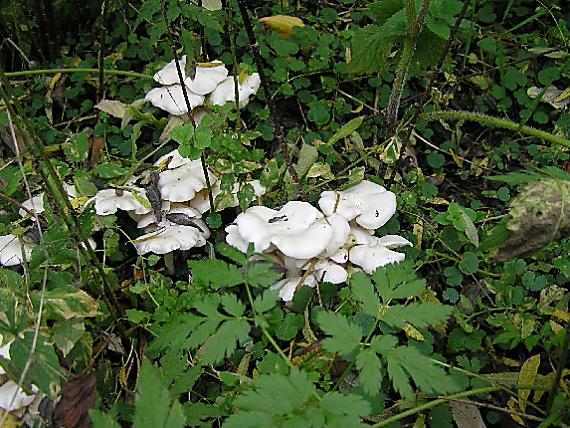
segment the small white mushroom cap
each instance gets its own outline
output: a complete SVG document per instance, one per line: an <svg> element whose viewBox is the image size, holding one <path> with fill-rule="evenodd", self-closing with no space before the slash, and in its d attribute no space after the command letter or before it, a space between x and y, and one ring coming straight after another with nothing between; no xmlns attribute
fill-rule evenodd
<svg viewBox="0 0 570 428"><path fill-rule="evenodd" d="M206 95L214 91L219 84L228 76L228 71L225 66L221 61L216 60L208 63L202 63L196 66L194 80L190 77L186 77L185 82L186 86L194 93L200 95Z"/></svg>
<svg viewBox="0 0 570 428"><path fill-rule="evenodd" d="M140 215L133 212L129 210L128 214L131 218L137 222L137 228L144 228L148 226L153 223L157 222L153 209L151 211L145 214ZM171 205L170 201L161 201L161 206L163 213L169 210Z"/></svg>
<svg viewBox="0 0 570 428"><path fill-rule="evenodd" d="M326 259L320 260L314 265L314 275L318 281L329 282L333 284L338 284L346 282L348 278L348 274L345 268L336 263Z"/></svg>
<svg viewBox="0 0 570 428"><path fill-rule="evenodd" d="M22 206L38 214L45 212L44 202L44 198L45 192L42 192L37 195L33 196L32 198L28 199L22 203ZM63 187L70 199L75 198L78 196L75 186L64 182ZM19 215L23 217L29 217L29 214L23 209L19 209Z"/></svg>
<svg viewBox="0 0 570 428"><path fill-rule="evenodd" d="M166 111L170 114L180 116L189 112L183 92L182 85L178 84L174 84L172 85L151 89L145 96L145 100L151 102L154 106ZM188 100L192 109L203 104L204 100L203 96L195 94L187 88Z"/></svg>
<svg viewBox="0 0 570 428"><path fill-rule="evenodd" d="M288 302L292 300L295 292L297 288L304 284L310 287L314 287L316 284L315 278L311 275L307 275L306 278L302 279L302 276L296 275L288 276L274 284L270 289L278 290L279 296L284 302Z"/></svg>
<svg viewBox="0 0 570 428"><path fill-rule="evenodd" d="M390 250L393 248L404 246L412 246L411 242L402 237L394 235L388 235L381 238L376 237L372 237L370 243L361 245L357 245L350 249L349 254L349 260L354 264L362 268L366 273L371 274L378 268L389 264L403 261L405 258L405 254Z"/></svg>
<svg viewBox="0 0 570 428"><path fill-rule="evenodd" d="M0 266L14 266L22 264L24 259L29 260L32 252L33 246L27 243L23 240L21 241L17 236L10 234L4 236L0 236Z"/></svg>
<svg viewBox="0 0 570 428"><path fill-rule="evenodd" d="M149 213L152 209L150 203L146 197L143 189L131 187L130 190L114 189L104 189L97 192L97 194L86 202L87 203L94 201L95 205L96 214L103 216L114 214L119 210L130 211L140 215Z"/></svg>
<svg viewBox="0 0 570 428"><path fill-rule="evenodd" d="M348 222L345 218L340 215L335 213L327 217L326 220L332 228L333 232L333 236L331 240L325 249L324 256L329 257L335 254L345 245L350 232L350 226Z"/></svg>
<svg viewBox="0 0 570 428"><path fill-rule="evenodd" d="M349 221L354 219L361 226L367 229L376 229L382 226L393 216L396 211L396 195L383 187L370 181L365 180L360 183L348 189L341 191L326 191L322 192L318 204L325 215L330 215L336 212L341 215Z"/></svg>
<svg viewBox="0 0 570 428"><path fill-rule="evenodd" d="M178 225L167 221L164 221L159 224L159 229L153 232L144 235L132 241L139 255L143 255L148 253L161 254L166 254L176 250L188 250L195 247L200 247L206 245L206 235L210 233L205 224L198 219L196 219L202 223L200 228L191 226Z"/></svg>
<svg viewBox="0 0 570 428"><path fill-rule="evenodd" d="M27 395L16 383L11 380L9 380L0 387L0 409L9 412L13 412L28 406L34 401L35 394Z"/></svg>
<svg viewBox="0 0 570 428"><path fill-rule="evenodd" d="M233 76L229 76L221 82L218 86L210 95L210 102L214 105L224 105L228 102L235 102L235 84ZM239 105L243 108L248 104L249 98L257 92L260 86L261 81L258 73L254 73L246 77L243 81L238 83L239 97Z"/></svg>
<svg viewBox="0 0 570 428"><path fill-rule="evenodd" d="M194 160L176 168L163 171L159 174L158 188L161 194L161 199L173 202L184 202L192 200L198 192L208 187L206 181L200 160ZM210 183L215 183L218 179L208 171Z"/></svg>
<svg viewBox="0 0 570 428"><path fill-rule="evenodd" d="M178 74L175 60L174 59L159 71L154 74L153 79L157 82L163 85L171 85L175 84L180 83L179 75ZM185 78L185 70L187 58L184 54L179 61L179 64L183 75Z"/></svg>
<svg viewBox="0 0 570 428"><path fill-rule="evenodd" d="M4 345L0 348L0 355L2 358L10 360L10 349L12 342L11 340ZM6 373L3 367L1 365L0 367L0 376L4 375ZM1 335L0 338L1 340Z"/></svg>

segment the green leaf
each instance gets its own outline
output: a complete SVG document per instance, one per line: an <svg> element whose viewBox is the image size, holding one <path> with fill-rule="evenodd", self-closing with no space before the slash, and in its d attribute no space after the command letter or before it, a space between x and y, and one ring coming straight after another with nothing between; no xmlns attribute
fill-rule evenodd
<svg viewBox="0 0 570 428"><path fill-rule="evenodd" d="M274 271L273 265L268 263L255 263L248 268L247 273L247 279L249 284L255 287L268 287L274 284L280 279L281 275Z"/></svg>
<svg viewBox="0 0 570 428"><path fill-rule="evenodd" d="M370 347L377 353L382 354L389 351L393 349L397 346L398 342L398 337L391 335L382 335L378 336L374 336L370 343Z"/></svg>
<svg viewBox="0 0 570 428"><path fill-rule="evenodd" d="M105 179L109 179L118 177L129 173L129 169L125 168L113 163L107 163L103 164L97 164L94 168L95 173L100 177Z"/></svg>
<svg viewBox="0 0 570 428"><path fill-rule="evenodd" d="M382 317L382 321L392 326L403 328L407 322L418 328L438 324L448 319L452 311L452 307L437 303L411 303L407 305L394 305L387 308Z"/></svg>
<svg viewBox="0 0 570 428"><path fill-rule="evenodd" d="M89 412L91 419L93 428L121 428L121 425L117 421L115 417L109 413L105 413L99 410L93 409Z"/></svg>
<svg viewBox="0 0 570 428"><path fill-rule="evenodd" d="M275 307L279 295L277 290L266 290L262 295L258 295L255 299L253 304L254 308L258 313L262 313L266 312Z"/></svg>
<svg viewBox="0 0 570 428"><path fill-rule="evenodd" d="M316 147L312 145L308 144L303 144L299 152L298 160L295 166L295 170L300 178L304 177L315 162L318 158L318 151Z"/></svg>
<svg viewBox="0 0 570 428"><path fill-rule="evenodd" d="M184 125L178 126L172 130L171 137L172 139L181 145L188 145L194 135L194 128L192 124L188 124Z"/></svg>
<svg viewBox="0 0 570 428"><path fill-rule="evenodd" d="M351 120L347 123L342 126L329 140L328 144L333 144L337 141L344 138L349 136L359 128L366 116L361 116Z"/></svg>
<svg viewBox="0 0 570 428"><path fill-rule="evenodd" d="M169 393L162 376L161 370L145 358L143 361L137 387L137 391L135 399L135 414L133 418L133 428L183 428L186 423L186 418L183 412L181 404L176 399L172 400Z"/></svg>
<svg viewBox="0 0 570 428"><path fill-rule="evenodd" d="M235 317L240 317L244 315L245 309L245 305L233 294L223 294L221 300L222 306L227 313Z"/></svg>
<svg viewBox="0 0 570 428"><path fill-rule="evenodd" d="M45 292L43 296L45 309L51 318L64 319L69 319L91 317L99 315L99 303L84 291L70 286L61 286L61 287ZM39 290L31 293L32 300L35 304L39 304L43 294Z"/></svg>
<svg viewBox="0 0 570 428"><path fill-rule="evenodd" d="M324 409L327 412L336 415L344 415L363 416L369 414L371 411L370 404L361 397L357 395L353 394L344 395L338 392L327 392L322 398L320 402L320 407ZM346 425L350 427L355 425Z"/></svg>
<svg viewBox="0 0 570 428"><path fill-rule="evenodd" d="M377 316L380 305L380 301L370 280L364 273L358 272L352 276L350 283L354 296L361 304L362 311L367 314L373 317Z"/></svg>
<svg viewBox="0 0 570 428"><path fill-rule="evenodd" d="M235 286L243 283L242 274L238 267L229 264L219 259L204 259L202 260L194 260L188 261L188 266L191 270L194 280L198 281L205 285L210 285L212 288L217 289L224 286L229 287Z"/></svg>
<svg viewBox="0 0 570 428"><path fill-rule="evenodd" d="M373 396L379 392L381 383L381 372L380 372L382 365L380 360L374 351L370 349L366 349L358 354L356 358L356 367L359 371L359 376L358 378L364 389L367 394Z"/></svg>
<svg viewBox="0 0 570 428"><path fill-rule="evenodd" d="M243 253L234 247L224 243L217 243L216 248L217 252L223 256L228 258L235 263L241 266L246 265L248 261L247 256Z"/></svg>
<svg viewBox="0 0 570 428"><path fill-rule="evenodd" d="M224 322L214 334L205 341L203 347L202 362L205 364L215 364L221 362L224 358L232 355L236 348L239 341L242 345L249 340L249 334L251 327L246 320L238 319L233 319Z"/></svg>
<svg viewBox="0 0 570 428"><path fill-rule="evenodd" d="M425 286L425 281L417 278L413 265L409 262L405 262L394 264L390 264L376 270L372 277L378 291L382 299L383 303L388 304L392 299L416 296L422 291Z"/></svg>
<svg viewBox="0 0 570 428"><path fill-rule="evenodd" d="M332 336L323 340L322 345L327 351L340 354L346 357L352 353L360 344L363 333L360 326L351 322L344 316L340 314L326 311L318 312L317 319L319 326L327 335Z"/></svg>
<svg viewBox="0 0 570 428"><path fill-rule="evenodd" d="M416 348L410 347L398 347L384 354L387 362L388 372L389 376L393 383L395 389L405 398L411 398L413 394L411 384L409 379L411 378L419 389L427 393L442 394L454 391L457 387L452 377L447 374L441 367L437 366L427 357L421 354Z"/></svg>

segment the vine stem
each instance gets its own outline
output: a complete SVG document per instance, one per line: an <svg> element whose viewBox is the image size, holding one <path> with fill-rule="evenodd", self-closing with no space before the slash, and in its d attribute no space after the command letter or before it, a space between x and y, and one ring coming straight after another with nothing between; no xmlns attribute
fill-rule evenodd
<svg viewBox="0 0 570 428"><path fill-rule="evenodd" d="M371 427L383 427L407 417L432 408L445 403L453 399L459 399L481 394L485 394L500 391L501 387L483 387L468 391L464 391L460 393L450 395L444 398L439 398L400 413L375 424Z"/></svg>
<svg viewBox="0 0 570 428"><path fill-rule="evenodd" d="M303 188L296 171L293 166L291 158L285 141L283 128L278 118L277 112L270 92L268 80L264 70L262 58L260 53L259 46L247 9L245 0L236 0L239 8L244 25L249 41L253 57L260 76L261 84L266 102L269 110L271 120L275 128L278 147L283 156L289 173L299 195L302 199L306 200L307 196Z"/></svg>
<svg viewBox="0 0 570 428"><path fill-rule="evenodd" d="M420 114L418 118L421 121L434 121L438 120L457 121L470 121L518 132L544 140L551 143L570 148L570 140L560 136L526 125L522 125L518 123L507 119L499 118L489 115L475 112L461 111L436 111Z"/></svg>
<svg viewBox="0 0 570 428"><path fill-rule="evenodd" d="M8 79L15 78L39 75L49 75L61 73L64 74L83 73L92 74L99 74L101 70L98 68L61 68L57 69L40 69L10 72L5 72L4 74ZM122 70L103 69L103 72L108 75L113 75L127 77L140 78L148 80L152 80L153 77L149 75L135 72Z"/></svg>

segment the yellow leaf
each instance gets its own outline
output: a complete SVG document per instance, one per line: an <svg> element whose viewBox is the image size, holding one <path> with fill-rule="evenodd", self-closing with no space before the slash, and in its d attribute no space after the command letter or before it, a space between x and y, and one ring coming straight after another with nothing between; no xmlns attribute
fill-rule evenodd
<svg viewBox="0 0 570 428"><path fill-rule="evenodd" d="M521 365L522 364L518 361L510 358L505 358L502 358L503 365L504 364L509 367L520 367Z"/></svg>
<svg viewBox="0 0 570 428"><path fill-rule="evenodd" d="M518 380L519 384L533 385L535 381L538 371L540 364L540 355L538 354L531 357L524 362L519 373ZM530 394L531 390L525 389L518 389L519 403L520 409L524 412L526 409L527 400Z"/></svg>
<svg viewBox="0 0 570 428"><path fill-rule="evenodd" d="M507 404L508 409L512 412L520 412L520 411L517 407L517 403L515 399L511 397L508 401ZM510 413L511 418L521 426L525 426L525 423L520 416Z"/></svg>
<svg viewBox="0 0 570 428"><path fill-rule="evenodd" d="M554 334L556 334L561 330L564 328L559 324L553 320L551 320L550 319L549 324Z"/></svg>
<svg viewBox="0 0 570 428"><path fill-rule="evenodd" d="M265 17L258 20L265 26L265 27L280 34L284 37L290 37L293 33L293 27L302 27L305 25L301 19L296 17L284 15L275 15L273 16Z"/></svg>
<svg viewBox="0 0 570 428"><path fill-rule="evenodd" d="M16 428L20 426L20 424L12 414L10 414L4 415L4 413L2 409L0 409L0 419L4 418L5 417L6 418L4 424L1 428Z"/></svg>
<svg viewBox="0 0 570 428"><path fill-rule="evenodd" d="M425 341L425 339L421 332L416 329L415 327L408 323L406 323L403 328L404 331L407 337L421 342Z"/></svg>
<svg viewBox="0 0 570 428"><path fill-rule="evenodd" d="M553 316L558 319L566 322L570 321L570 313L567 312L559 309L555 309Z"/></svg>

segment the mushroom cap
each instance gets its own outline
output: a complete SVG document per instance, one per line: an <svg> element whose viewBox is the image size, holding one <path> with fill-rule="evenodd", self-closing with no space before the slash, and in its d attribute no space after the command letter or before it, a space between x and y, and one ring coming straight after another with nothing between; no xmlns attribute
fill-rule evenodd
<svg viewBox="0 0 570 428"><path fill-rule="evenodd" d="M361 267L366 273L371 274L378 268L391 263L400 262L405 259L405 254L390 250L393 248L404 246L412 246L411 242L402 237L395 235L387 235L380 238L372 236L369 243L355 246L349 250L349 259L352 263Z"/></svg>
<svg viewBox="0 0 570 428"><path fill-rule="evenodd" d="M159 229L153 232L147 233L132 241L139 255L148 253L161 254L166 254L176 250L188 250L195 247L200 247L206 245L206 237L205 230L209 235L209 231L204 223L200 225L203 229L191 226L187 226L175 224L168 221L164 221L159 224Z"/></svg>
<svg viewBox="0 0 570 428"><path fill-rule="evenodd" d="M331 225L333 232L333 236L331 240L327 246L324 255L327 257L333 256L335 254L346 244L350 231L350 226L348 222L345 218L340 215L335 213L330 216L326 218L327 222Z"/></svg>
<svg viewBox="0 0 570 428"><path fill-rule="evenodd" d="M346 282L348 278L348 274L345 268L327 259L325 259L317 262L314 267L314 275L318 281L329 282L333 284L338 284Z"/></svg>
<svg viewBox="0 0 570 428"><path fill-rule="evenodd" d="M210 210L210 202L208 194L208 190L209 189L205 188L195 193L197 194L188 202L191 207L195 209L202 214ZM217 183L212 184L212 196L215 200L216 196L221 193L219 182L215 182Z"/></svg>
<svg viewBox="0 0 570 428"><path fill-rule="evenodd" d="M239 232L239 228L236 224L232 224L225 227L226 235L226 243L236 248L240 251L245 253L247 251L248 243L243 240Z"/></svg>
<svg viewBox="0 0 570 428"><path fill-rule="evenodd" d="M228 102L235 102L235 84L233 76L229 76L224 79L210 95L210 102L214 105L224 105ZM243 81L238 83L239 97L239 104L241 108L245 107L249 102L249 98L257 92L260 86L261 81L258 73L253 73L245 78Z"/></svg>
<svg viewBox="0 0 570 428"><path fill-rule="evenodd" d="M11 380L9 380L0 387L0 409L9 412L13 412L28 406L34 401L35 394L27 395L21 387L16 383Z"/></svg>
<svg viewBox="0 0 570 428"><path fill-rule="evenodd" d="M200 160L193 160L185 164L176 168L163 171L159 174L158 188L161 194L161 199L173 202L186 202L191 200L195 197L196 193L208 187L206 181ZM210 183L215 183L218 179L208 171Z"/></svg>
<svg viewBox="0 0 570 428"><path fill-rule="evenodd" d="M130 211L140 215L149 213L152 209L150 203L146 197L144 190L136 187L130 187L130 190L108 189L99 190L96 195L87 201L87 203L95 200L95 206L96 214L103 216L114 214L119 210Z"/></svg>
<svg viewBox="0 0 570 428"><path fill-rule="evenodd" d="M22 264L24 259L29 260L32 252L33 246L22 240L22 243L17 236L10 234L6 235L0 237L0 266L10 267Z"/></svg>
<svg viewBox="0 0 570 428"><path fill-rule="evenodd" d="M267 250L273 245L287 256L299 259L308 259L316 256L324 250L333 237L332 227L326 223L321 213L309 203L298 201L290 201L279 210L275 210L261 206L255 206L240 214L235 220L241 240L248 243L253 242L256 252L262 252Z"/></svg>
<svg viewBox="0 0 570 428"><path fill-rule="evenodd" d="M137 222L137 228L144 228L148 226L153 223L156 223L157 221L155 214L153 210L145 214L140 215L133 212L134 211L129 211L128 213L131 218ZM163 212L168 211L170 208L171 203L168 201L161 201L161 207Z"/></svg>
<svg viewBox="0 0 570 428"><path fill-rule="evenodd" d="M153 79L160 84L164 85L168 85L179 84L180 80L178 74L175 60L173 59L164 67L153 75ZM187 58L184 54L179 61L179 64L183 75L185 78L185 70Z"/></svg>
<svg viewBox="0 0 570 428"><path fill-rule="evenodd" d="M214 91L219 84L226 79L228 75L228 71L223 63L217 60L207 63L202 63L197 66L195 70L195 75L193 79L187 76L184 82L189 89L196 94L201 95L206 95Z"/></svg>
<svg viewBox="0 0 570 428"><path fill-rule="evenodd" d="M10 348L13 341L9 341L4 345L0 348L0 357L4 358L5 359L10 360ZM0 376L4 375L6 373L3 367L1 365L0 367Z"/></svg>
<svg viewBox="0 0 570 428"><path fill-rule="evenodd" d="M178 84L175 84L151 89L145 96L145 100L151 102L154 106L166 111L171 114L177 116L185 114L189 112L184 95L182 85ZM195 94L189 89L187 89L188 100L192 109L203 104L204 100L203 96Z"/></svg>
<svg viewBox="0 0 570 428"><path fill-rule="evenodd" d="M288 275L283 279L271 286L271 290L272 289L278 290L279 296L284 302L288 302L292 300L295 292L298 287L304 284L310 287L314 287L316 284L315 278L311 275L306 276L303 281L301 276L293 274L291 277L288 272Z"/></svg>
<svg viewBox="0 0 570 428"><path fill-rule="evenodd" d="M344 217L349 221L354 219L361 226L367 229L376 229L384 225L393 215L396 211L396 195L383 187L370 181L365 180L360 183L352 187L342 191L326 191L322 192L318 204L325 215L330 215L336 212Z"/></svg>
<svg viewBox="0 0 570 428"><path fill-rule="evenodd" d="M45 212L44 199L45 191L38 194L27 200L22 203L22 206L38 214ZM78 196L77 192L74 185L63 182L63 187L70 199L75 198ZM23 208L18 211L20 216L25 217L29 217L29 214Z"/></svg>

